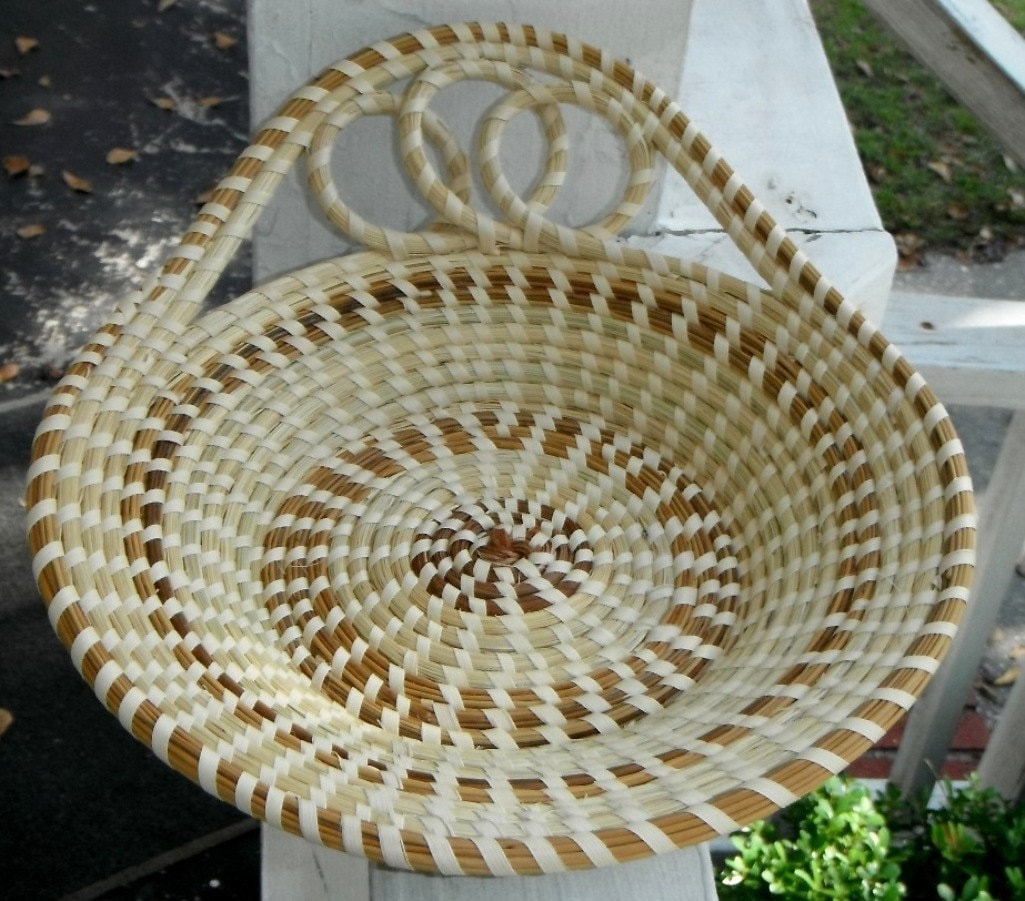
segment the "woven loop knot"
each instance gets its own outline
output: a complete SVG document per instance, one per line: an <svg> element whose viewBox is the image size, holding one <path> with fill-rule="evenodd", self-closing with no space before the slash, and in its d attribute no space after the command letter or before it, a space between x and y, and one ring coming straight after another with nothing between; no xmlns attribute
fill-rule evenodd
<svg viewBox="0 0 1025 901"><path fill-rule="evenodd" d="M535 549L530 541L531 535L523 539L514 539L506 529L497 526L489 532L487 542L477 550L477 556L485 561L502 565L512 565L529 556ZM536 534L536 529L532 532Z"/></svg>

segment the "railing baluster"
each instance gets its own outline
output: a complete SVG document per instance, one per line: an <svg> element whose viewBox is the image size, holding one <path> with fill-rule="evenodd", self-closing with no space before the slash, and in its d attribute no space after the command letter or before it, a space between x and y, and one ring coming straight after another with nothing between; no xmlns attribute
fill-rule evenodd
<svg viewBox="0 0 1025 901"><path fill-rule="evenodd" d="M946 758L950 744L960 719L967 693L976 675L985 647L1014 574L1015 562L1021 550L1025 525L1025 412L1016 412L1011 420L987 490L981 504L976 579L969 608L950 653L912 711L892 771L891 780L906 795L917 793L931 787ZM1020 769L1025 758L1020 724L1015 739L1003 739L1001 757L994 757L990 770L1004 765L1001 761L1017 761ZM1021 704L1023 713L1015 721L1025 720L1025 704Z"/></svg>

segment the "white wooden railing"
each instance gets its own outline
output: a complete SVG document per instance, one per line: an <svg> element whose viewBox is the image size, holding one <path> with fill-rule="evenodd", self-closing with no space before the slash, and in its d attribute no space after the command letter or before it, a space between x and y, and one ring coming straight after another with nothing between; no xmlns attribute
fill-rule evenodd
<svg viewBox="0 0 1025 901"><path fill-rule="evenodd" d="M981 508L976 582L969 611L948 657L910 716L890 779L907 794L928 787L944 761L968 693L996 621L1025 539L1025 304L1006 300L898 294L891 297L883 329L920 369L946 404L996 407L1014 411ZM987 0L864 0L866 6L900 38L918 59L941 79L953 96L972 111L1018 161L1025 164L1025 41ZM1025 798L1025 680L1019 680L1007 701L979 767L980 780L1010 799Z"/></svg>
<svg viewBox="0 0 1025 901"><path fill-rule="evenodd" d="M919 294L893 294L883 324L884 331L918 367L945 404L1005 408L1014 411L986 491L981 499L977 569L970 607L949 654L909 717L890 779L907 794L927 788L942 766L1007 591L1025 540L1025 302ZM980 764L980 778L1009 798L1019 797L1025 783L1025 686L1024 680L1013 690Z"/></svg>
<svg viewBox="0 0 1025 901"><path fill-rule="evenodd" d="M1007 152L1025 165L1025 61L1021 37L987 0L863 0L866 6L898 36L918 59L944 82L951 94L974 113L982 124L1002 142Z"/></svg>

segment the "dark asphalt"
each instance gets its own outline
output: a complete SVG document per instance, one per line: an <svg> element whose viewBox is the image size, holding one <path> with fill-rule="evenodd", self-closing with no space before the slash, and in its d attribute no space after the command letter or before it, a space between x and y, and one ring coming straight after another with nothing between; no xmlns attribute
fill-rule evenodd
<svg viewBox="0 0 1025 901"><path fill-rule="evenodd" d="M48 390L76 348L106 316L112 306L157 265L196 211L195 198L217 181L244 145L248 129L244 0L180 0L162 12L156 0L0 0L0 156L6 158L0 181L0 536L0 705L14 716L0 741L0 896L12 899L91 897L125 899L256 898L259 884L258 833L247 818L177 775L123 730L80 678L49 625L32 576L24 532L23 495L31 438ZM220 291L237 293L248 281L248 261L242 259ZM137 159L121 166L105 159L115 146L137 151ZM12 124L37 108L49 112L50 122L37 126ZM9 175L10 157L25 157L33 171ZM90 182L91 193L72 190L62 172ZM39 43L23 54L16 39L32 38ZM19 238L18 229L39 225L43 232Z"/></svg>

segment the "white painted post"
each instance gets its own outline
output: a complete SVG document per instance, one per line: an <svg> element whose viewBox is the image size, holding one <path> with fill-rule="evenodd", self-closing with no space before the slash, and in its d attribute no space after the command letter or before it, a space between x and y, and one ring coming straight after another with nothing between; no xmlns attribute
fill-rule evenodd
<svg viewBox="0 0 1025 901"><path fill-rule="evenodd" d="M365 859L331 850L263 824L261 828L261 898L265 901L333 901L370 901L372 896L370 887L371 867Z"/></svg>
<svg viewBox="0 0 1025 901"><path fill-rule="evenodd" d="M640 861L601 869L551 875L493 878L469 877L435 877L368 865L364 859L314 846L307 841L265 826L262 835L263 860L260 896L266 901L443 901L622 901L630 899L649 901L687 901L717 897L710 856L703 847L695 847Z"/></svg>
<svg viewBox="0 0 1025 901"><path fill-rule="evenodd" d="M646 0L643 15L628 14L617 0L581 0L571 4L529 0L467 4L464 0L435 0L347 3L318 0L285 4L271 0L249 0L249 18L252 112L254 124L269 116L283 97L325 66L362 47L406 31L451 21L511 19L565 32L629 60L673 96L679 91L690 4L687 0ZM302 898L389 901L409 899L552 901L616 901L629 897L682 901L716 897L709 852L702 846L607 870L547 876L494 879L443 879L373 867L362 859L329 851L264 825L262 836L262 893L266 901ZM405 229L414 228L426 212L403 182L400 165L386 156L390 145L386 122L369 122L362 138L344 147L344 169L336 178L350 203L374 221ZM256 280L347 249L346 242L325 223L315 205L308 202L299 172L293 174L291 189L284 190L258 224L253 238ZM599 154L585 154L569 163L584 168L562 192L563 216L585 215L594 187L617 182L621 172ZM484 109L483 98L496 96L485 88L444 112L445 118L465 147L477 112ZM651 232L660 194L656 193L634 227ZM604 136L587 135L567 116L578 147L592 146ZM519 183L529 183L531 164L526 157L520 162ZM516 164L510 161L510 182L517 184Z"/></svg>
<svg viewBox="0 0 1025 901"><path fill-rule="evenodd" d="M883 229L817 29L807 1L694 0L679 103L776 219L805 250L821 271L874 322L882 321L898 259L893 238ZM656 227L661 238L647 245L667 254L699 260L725 271L752 279L752 271L692 192L671 174L667 179Z"/></svg>
<svg viewBox="0 0 1025 901"><path fill-rule="evenodd" d="M874 318L881 318L896 262L895 246L879 221L806 0L753 3L746 0L649 0L629 6L614 0L546 0L366 0L362 2L249 0L251 102L254 124L270 115L278 102L313 73L350 52L397 33L448 21L512 19L571 34L624 58L679 101L776 217L848 296ZM268 899L332 897L394 901L399 898L494 899L679 899L716 897L707 849L689 849L649 860L588 873L490 880L432 878L332 859L322 849L264 827L264 896ZM695 197L667 185L638 220L632 240L664 252L694 258L750 279L753 272ZM381 156L388 122L370 121L335 158L346 161L337 183L356 210L383 224L406 229L414 227L424 214L402 182L399 166ZM258 280L348 248L308 202L297 175L290 190L284 190L258 224L254 238L255 272ZM598 153L583 158L585 181L606 186Z"/></svg>
<svg viewBox="0 0 1025 901"><path fill-rule="evenodd" d="M486 0L468 5L465 0L355 2L249 0L251 107L254 124L268 117L287 92L346 53L408 29L455 20L513 18L572 34L629 61L675 99L724 154L752 190L845 295L876 322L883 317L897 259L895 243L882 227L807 0L784 0L754 4L746 0L645 0L626 11L618 0L578 0L556 4L545 0ZM668 254L693 258L749 279L754 273L705 208L673 173L634 224L632 241ZM398 161L381 159L381 147L387 144L387 122L370 120L354 128L338 184L355 209L394 227L410 228L427 212L403 182ZM256 226L254 249L256 280L347 249L345 241L327 226L315 205L308 204L298 175L293 175L291 190L284 190ZM604 184L599 160L590 160L597 168L583 174L574 184Z"/></svg>

